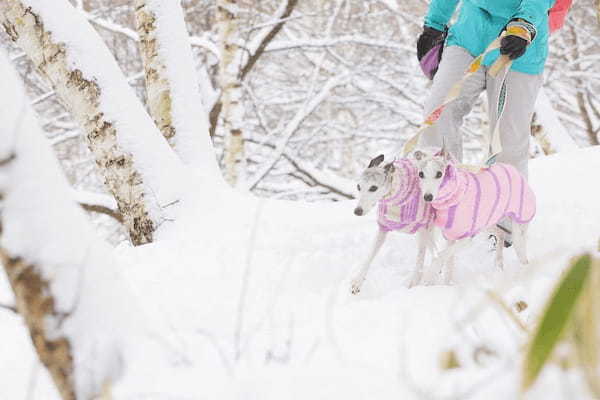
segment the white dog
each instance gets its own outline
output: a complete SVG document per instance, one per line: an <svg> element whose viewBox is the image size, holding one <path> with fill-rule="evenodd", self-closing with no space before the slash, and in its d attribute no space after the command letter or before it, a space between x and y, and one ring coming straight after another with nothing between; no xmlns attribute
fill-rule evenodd
<svg viewBox="0 0 600 400"><path fill-rule="evenodd" d="M525 233L527 226L534 216L536 211L535 197L525 178L510 164L497 163L487 168L483 168L476 173L457 167L455 161L443 148L442 150L418 150L414 152L423 199L435 209L435 225L441 229L445 238L451 242L448 248L443 251L435 262L439 269L443 263L448 265L447 281L451 280L454 253L469 243L469 239L482 231L495 227L502 220L508 217L512 222L515 248L521 264L527 264ZM496 246L496 264L502 269L502 244ZM497 228L498 242L502 243L502 231Z"/></svg>
<svg viewBox="0 0 600 400"><path fill-rule="evenodd" d="M413 160L406 158L383 164L384 155L380 155L371 161L368 167L361 175L358 186L359 196L357 205L354 211L355 215L360 216L367 214L374 206L378 204L378 221L379 229L371 251L361 270L358 275L352 282L352 294L359 293L371 263L384 242L388 231L400 231L412 234L417 233L418 239L418 252L416 266L409 286L417 285L421 279L426 249L433 246L433 241L431 237L431 229L433 225L434 213L430 203L423 200L419 183L418 172Z"/></svg>

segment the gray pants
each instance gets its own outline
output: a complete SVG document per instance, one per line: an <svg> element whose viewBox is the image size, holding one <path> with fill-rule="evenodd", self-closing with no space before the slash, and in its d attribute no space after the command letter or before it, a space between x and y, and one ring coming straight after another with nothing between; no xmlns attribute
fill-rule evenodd
<svg viewBox="0 0 600 400"><path fill-rule="evenodd" d="M513 165L527 177L527 170L529 146L530 126L537 96L543 80L542 75L531 75L511 70L507 77L507 97L504 111L500 123L500 136L503 150L498 156L497 161ZM494 78L487 74L488 68L482 66L477 73L464 82L459 98L447 105L438 122L423 133L420 140L421 146L441 146L443 134L447 148L458 160L462 161L462 136L460 130L464 117L469 113L473 105L483 90L487 91L490 130L494 128L497 117L497 103L502 77ZM456 46L448 46L444 51L441 63L434 79L430 94L426 102L424 111L426 116L441 104L455 82L459 81L474 58L463 48Z"/></svg>

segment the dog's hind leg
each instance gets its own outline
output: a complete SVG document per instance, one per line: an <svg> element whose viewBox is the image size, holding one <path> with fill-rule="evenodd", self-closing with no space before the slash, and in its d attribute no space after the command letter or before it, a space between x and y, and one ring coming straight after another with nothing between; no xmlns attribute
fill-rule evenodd
<svg viewBox="0 0 600 400"><path fill-rule="evenodd" d="M372 261L377 254L385 240L387 232L379 229L372 248L370 253L368 257L356 278L353 279L351 289L352 294L358 294L365 279L368 271L370 267Z"/></svg>
<svg viewBox="0 0 600 400"><path fill-rule="evenodd" d="M495 264L498 269L503 270L503 260L504 238L504 232L501 228L497 227L495 229L496 242L495 251Z"/></svg>
<svg viewBox="0 0 600 400"><path fill-rule="evenodd" d="M526 236L528 224L520 224L513 221L513 233L515 250L521 264L526 265L529 263L527 255L527 240Z"/></svg>
<svg viewBox="0 0 600 400"><path fill-rule="evenodd" d="M427 229L420 229L417 234L417 240L418 250L416 263L415 268L413 275L409 284L409 288L421 283L422 277L425 258L426 250L431 240L430 236L429 236L431 232Z"/></svg>

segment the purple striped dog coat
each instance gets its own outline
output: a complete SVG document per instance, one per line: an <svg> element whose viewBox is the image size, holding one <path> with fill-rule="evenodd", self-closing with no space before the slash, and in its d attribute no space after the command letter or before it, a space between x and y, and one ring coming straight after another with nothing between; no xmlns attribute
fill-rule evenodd
<svg viewBox="0 0 600 400"><path fill-rule="evenodd" d="M445 176L436 197L431 203L436 212L435 225L441 228L446 239L455 240L474 236L488 227L494 225L506 216L519 223L527 223L532 220L536 212L536 203L535 196L525 179L512 165L497 163L488 168L482 170L476 174L456 167L452 164L448 165Z"/></svg>
<svg viewBox="0 0 600 400"><path fill-rule="evenodd" d="M428 228L432 226L434 218L434 211L430 203L424 201L423 199L416 168L410 160L406 158L394 161L395 175L397 182L393 182L395 191L391 196L385 197L379 201L378 212L378 222L380 229L387 232L397 230L412 234L416 232L421 228Z"/></svg>

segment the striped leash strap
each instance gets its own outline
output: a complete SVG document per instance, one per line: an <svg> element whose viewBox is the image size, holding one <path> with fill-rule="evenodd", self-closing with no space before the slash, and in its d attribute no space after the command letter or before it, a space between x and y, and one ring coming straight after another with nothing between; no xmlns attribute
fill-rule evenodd
<svg viewBox="0 0 600 400"><path fill-rule="evenodd" d="M405 157L417 147L420 137L426 129L436 124L440 117L445 107L450 103L458 98L460 94L465 81L477 72L480 68L485 56L491 52L500 48L502 38L509 35L516 35L531 43L531 34L526 28L518 26L509 26L502 34L489 44L485 51L475 58L471 63L460 80L453 85L442 104L432 111L418 129L416 133L404 144L402 151L402 156ZM494 162L496 157L502 150L499 132L499 122L505 107L507 90L506 89L506 78L511 66L512 62L507 55L501 55L490 68L488 72L492 77L497 77L500 71L503 71L502 84L498 99L498 108L496 124L492 132L491 137L487 138L487 145L488 153L485 165L490 165Z"/></svg>

